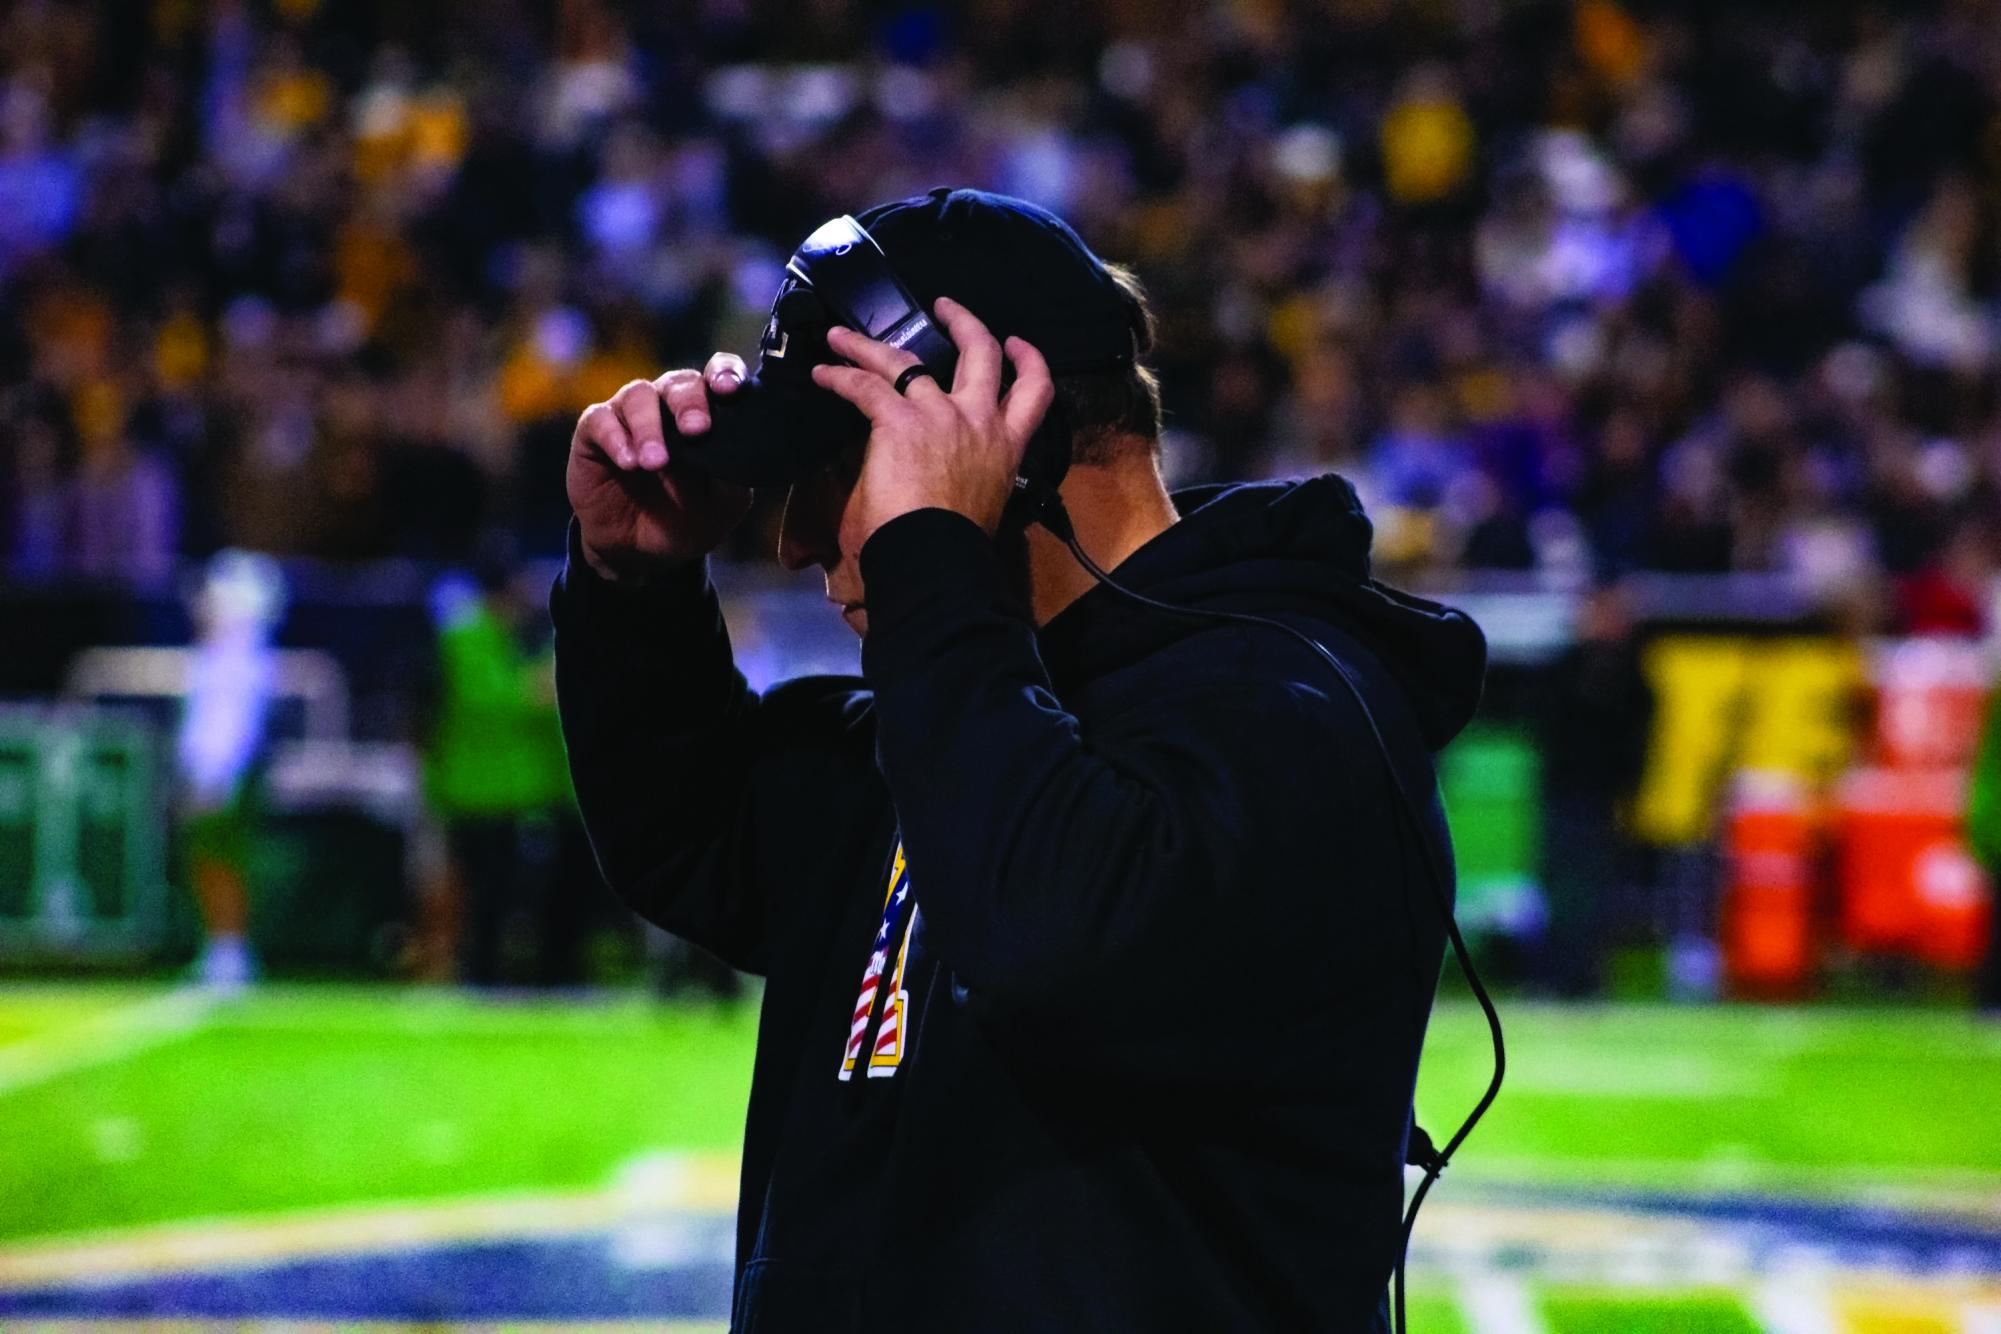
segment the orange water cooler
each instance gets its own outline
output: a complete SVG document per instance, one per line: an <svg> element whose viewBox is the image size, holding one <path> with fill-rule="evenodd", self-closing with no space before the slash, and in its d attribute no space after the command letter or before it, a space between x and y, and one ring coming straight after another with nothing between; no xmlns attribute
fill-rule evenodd
<svg viewBox="0 0 2001 1334"><path fill-rule="evenodd" d="M1733 993L1771 998L1798 996L1809 988L1815 963L1812 899L1816 818L1808 787L1795 775L1747 770L1738 775L1731 797L1726 834L1728 878L1721 905L1721 940L1725 973Z"/></svg>
<svg viewBox="0 0 2001 1334"><path fill-rule="evenodd" d="M1840 932L1844 944L1858 952L1910 954L1949 970L1976 966L1984 950L1992 905L1989 887L1964 842L1962 827L1967 778L1961 769L1904 770L1875 768L1853 771L1842 782L1835 825Z"/></svg>
<svg viewBox="0 0 2001 1334"><path fill-rule="evenodd" d="M1853 769L1841 783L1834 822L1839 930L1844 945L1859 952L1905 954L1947 970L1977 967L1983 955L1993 906L1991 887L1965 844L1963 826L1971 765L1986 706L1989 671L1979 646L1961 640L1915 639L1884 645L1873 657L1876 706L1872 766Z"/></svg>

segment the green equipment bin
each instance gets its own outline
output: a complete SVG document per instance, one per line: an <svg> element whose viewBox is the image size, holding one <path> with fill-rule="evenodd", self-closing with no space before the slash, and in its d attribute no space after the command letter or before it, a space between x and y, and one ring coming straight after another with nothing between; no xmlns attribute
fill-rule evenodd
<svg viewBox="0 0 2001 1334"><path fill-rule="evenodd" d="M147 954L159 944L166 925L166 891L163 862L165 815L155 732L141 720L118 711L80 706L13 706L0 710L0 959L118 959Z"/></svg>
<svg viewBox="0 0 2001 1334"><path fill-rule="evenodd" d="M1463 930L1470 934L1518 937L1533 933L1542 917L1543 903L1538 878L1541 837L1540 756L1525 730L1495 726L1473 726L1447 747L1440 758L1439 779L1456 855L1458 882L1457 918Z"/></svg>

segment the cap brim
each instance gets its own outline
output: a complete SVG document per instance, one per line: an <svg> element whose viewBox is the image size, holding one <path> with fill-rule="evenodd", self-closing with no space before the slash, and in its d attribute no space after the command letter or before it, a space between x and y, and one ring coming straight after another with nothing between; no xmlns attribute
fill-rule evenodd
<svg viewBox="0 0 2001 1334"><path fill-rule="evenodd" d="M676 441L669 451L678 462L727 482L754 487L781 487L805 480L826 467L845 447L866 438L867 420L843 401L818 389L808 394L773 389L754 376L731 395L711 397L711 427L707 432Z"/></svg>

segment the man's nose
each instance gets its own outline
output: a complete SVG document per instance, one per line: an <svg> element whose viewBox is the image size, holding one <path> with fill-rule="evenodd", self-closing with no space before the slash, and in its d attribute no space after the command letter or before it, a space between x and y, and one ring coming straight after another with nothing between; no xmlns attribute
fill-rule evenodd
<svg viewBox="0 0 2001 1334"><path fill-rule="evenodd" d="M825 520L818 485L812 481L796 484L788 490L781 517L778 556L781 564L786 570L799 571L814 566L829 568L840 560L837 533Z"/></svg>

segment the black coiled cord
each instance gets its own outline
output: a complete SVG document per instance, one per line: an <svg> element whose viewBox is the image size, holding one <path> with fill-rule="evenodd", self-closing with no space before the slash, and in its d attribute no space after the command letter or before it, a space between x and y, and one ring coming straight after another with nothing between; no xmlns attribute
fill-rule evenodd
<svg viewBox="0 0 2001 1334"><path fill-rule="evenodd" d="M1264 627L1286 633L1325 661L1347 688L1365 718L1423 854L1426 871L1456 959L1487 1021L1493 1048L1493 1074L1482 1096L1442 1149L1435 1149L1424 1132L1412 1123L1417 1152L1410 1156L1424 1171L1403 1218L1394 1281L1395 1331L1408 1334L1404 1272L1408 1249L1419 1208L1453 1156L1498 1096L1505 1074L1505 1044L1499 1015L1480 977L1454 917L1443 876L1430 843L1425 838L1417 807L1397 772L1394 758L1360 687L1345 665L1312 637L1276 619L1251 613L1182 606L1155 599L1119 583L1083 550L1059 498L1050 490L1036 496L1033 518L1064 543L1081 567L1103 586L1128 602L1165 614Z"/></svg>

